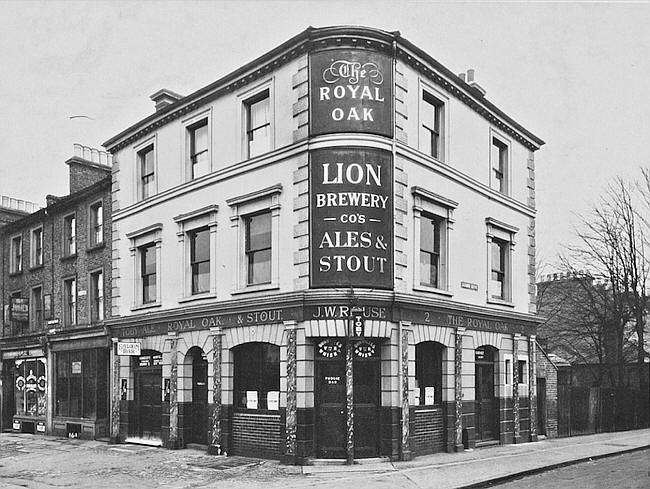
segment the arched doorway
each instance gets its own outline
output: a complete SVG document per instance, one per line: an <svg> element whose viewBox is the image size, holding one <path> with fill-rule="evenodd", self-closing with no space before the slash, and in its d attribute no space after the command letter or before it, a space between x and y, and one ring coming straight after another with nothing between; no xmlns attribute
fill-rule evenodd
<svg viewBox="0 0 650 489"><path fill-rule="evenodd" d="M475 351L475 415L476 437L476 442L499 440L499 418L498 399L495 394L495 365L498 358L498 350L491 346L480 346Z"/></svg>
<svg viewBox="0 0 650 489"><path fill-rule="evenodd" d="M190 409L190 417L191 415L189 438L187 442L191 443L208 444L208 364L206 356L202 349L198 347L192 347L188 352L186 356L186 365L191 365L192 378L191 376L192 399Z"/></svg>
<svg viewBox="0 0 650 489"><path fill-rule="evenodd" d="M135 418L131 426L131 435L145 440L161 441L162 421L162 354L154 350L143 350L141 356L133 357L135 362L134 371L134 388Z"/></svg>

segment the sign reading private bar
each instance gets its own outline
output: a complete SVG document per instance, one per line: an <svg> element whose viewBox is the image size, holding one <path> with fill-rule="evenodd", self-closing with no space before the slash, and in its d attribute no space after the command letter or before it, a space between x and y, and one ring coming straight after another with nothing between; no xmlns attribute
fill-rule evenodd
<svg viewBox="0 0 650 489"><path fill-rule="evenodd" d="M362 287L384 289L393 289L393 203L392 190L393 186L392 153L383 150L366 148L323 148L310 152L310 245L311 287Z"/></svg>
<svg viewBox="0 0 650 489"><path fill-rule="evenodd" d="M313 53L310 58L310 85L311 135L316 135L340 132L362 132L392 137L393 131L392 111L393 93L393 82L391 57L382 53L358 49L336 49Z"/></svg>

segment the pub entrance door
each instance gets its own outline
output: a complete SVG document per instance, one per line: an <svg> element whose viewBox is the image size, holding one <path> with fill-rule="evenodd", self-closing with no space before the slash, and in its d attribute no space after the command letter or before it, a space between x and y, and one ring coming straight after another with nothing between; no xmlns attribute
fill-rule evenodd
<svg viewBox="0 0 650 489"><path fill-rule="evenodd" d="M317 342L315 356L316 437L316 457L321 458L346 458L347 454L346 349L346 340L342 338L330 338ZM353 381L354 457L359 458L377 457L379 453L380 364L379 345L373 342L362 340L353 345L352 377Z"/></svg>
<svg viewBox="0 0 650 489"><path fill-rule="evenodd" d="M131 435L147 440L158 441L162 440L161 432L162 420L162 353L144 350L142 356L136 357L134 394L135 408L135 418Z"/></svg>
<svg viewBox="0 0 650 489"><path fill-rule="evenodd" d="M192 348L190 352L192 355L192 397L191 410L192 424L190 443L208 444L208 381L207 360L202 350L198 348Z"/></svg>
<svg viewBox="0 0 650 489"><path fill-rule="evenodd" d="M495 385L494 381L495 371L495 361L498 357L496 348L489 346L482 346L475 350L475 393L476 399L475 404L476 442L499 440L499 431L498 400L495 395Z"/></svg>

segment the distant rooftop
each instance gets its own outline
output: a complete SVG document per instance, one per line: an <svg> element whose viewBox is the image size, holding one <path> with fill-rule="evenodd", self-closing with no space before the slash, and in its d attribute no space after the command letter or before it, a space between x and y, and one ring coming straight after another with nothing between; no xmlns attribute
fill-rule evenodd
<svg viewBox="0 0 650 489"><path fill-rule="evenodd" d="M0 195L0 207L29 214L36 212L42 208L42 206L38 204L32 202L14 198L8 196Z"/></svg>
<svg viewBox="0 0 650 489"><path fill-rule="evenodd" d="M113 162L113 156L107 152L76 143L74 143L73 158L77 158L94 163L106 166L112 166Z"/></svg>

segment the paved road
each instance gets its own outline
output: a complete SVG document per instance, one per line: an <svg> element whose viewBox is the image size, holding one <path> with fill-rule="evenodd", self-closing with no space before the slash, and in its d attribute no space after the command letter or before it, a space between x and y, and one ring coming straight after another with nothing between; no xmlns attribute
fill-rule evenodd
<svg viewBox="0 0 650 489"><path fill-rule="evenodd" d="M650 487L650 450L640 451L591 461L569 466L502 484L494 487L500 489L606 489L610 488L623 489L646 489Z"/></svg>

